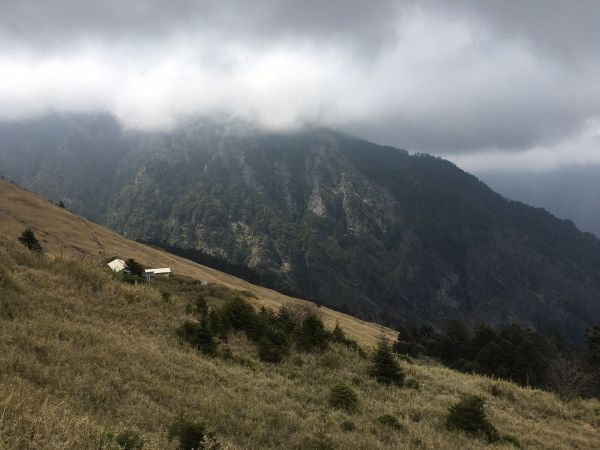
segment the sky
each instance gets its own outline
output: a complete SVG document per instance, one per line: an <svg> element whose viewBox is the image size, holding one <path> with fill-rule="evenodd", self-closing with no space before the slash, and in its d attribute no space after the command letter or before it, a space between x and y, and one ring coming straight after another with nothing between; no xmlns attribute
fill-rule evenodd
<svg viewBox="0 0 600 450"><path fill-rule="evenodd" d="M573 164L600 163L600 3L596 0L397 0L364 1L360 0L228 0L102 0L0 0L0 120L25 119L53 112L110 112L127 127L142 129L170 129L189 117L220 117L246 120L268 130L294 129L309 124L334 128L383 144L445 156L469 171L514 170L549 170Z"/></svg>

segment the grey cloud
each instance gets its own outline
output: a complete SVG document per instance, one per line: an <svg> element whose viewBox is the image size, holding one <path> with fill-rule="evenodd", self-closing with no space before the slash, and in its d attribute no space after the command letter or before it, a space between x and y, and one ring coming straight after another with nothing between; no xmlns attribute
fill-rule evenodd
<svg viewBox="0 0 600 450"><path fill-rule="evenodd" d="M361 0L299 1L134 0L128 1L34 0L0 1L0 118L24 117L52 110L109 110L129 126L170 127L180 116L226 114L256 121L263 126L286 127L314 123L337 128L378 141L418 151L457 156L462 161L470 155L544 155L546 161L575 159L576 145L582 145L577 133L600 124L600 61L596 43L600 42L600 6L597 1L517 0L383 0L369 3ZM535 157L512 160L534 165ZM593 145L586 145L586 156L593 152Z"/></svg>
<svg viewBox="0 0 600 450"><path fill-rule="evenodd" d="M553 56L573 62L581 58L591 58L599 62L598 44L600 38L600 6L597 0L577 0L573 1L557 0L529 0L525 1L513 0L456 0L450 1L424 0L425 7L432 7L455 18L471 18L492 27L492 32L506 39L521 40Z"/></svg>
<svg viewBox="0 0 600 450"><path fill-rule="evenodd" d="M393 0L382 0L375 2L366 2L359 0L333 0L325 1L313 0L295 1L291 0L233 1L203 0L107 0L103 1L55 0L48 2L37 0L6 1L0 0L0 28L7 39L41 48L66 44L75 39L100 39L106 41L129 40L147 42L159 41L170 35L194 33L213 34L224 40L247 38L261 40L298 39L324 43L334 42L374 50L393 40L396 23L401 3Z"/></svg>
<svg viewBox="0 0 600 450"><path fill-rule="evenodd" d="M522 39L533 45L575 59L584 52L598 59L597 44L600 40L600 8L596 0L565 1L561 0L452 0L380 0L373 2L358 0L266 0L256 1L232 0L228 1L208 0L140 0L118 1L55 0L51 2L36 0L0 0L0 27L6 35L20 41L41 44L79 37L94 37L106 39L162 39L167 34L196 29L215 32L222 37L246 35L273 39L295 37L318 41L340 40L377 46L392 42L395 37L396 25L401 14L409 14L416 9L446 17L450 20L471 20L484 23L505 40Z"/></svg>

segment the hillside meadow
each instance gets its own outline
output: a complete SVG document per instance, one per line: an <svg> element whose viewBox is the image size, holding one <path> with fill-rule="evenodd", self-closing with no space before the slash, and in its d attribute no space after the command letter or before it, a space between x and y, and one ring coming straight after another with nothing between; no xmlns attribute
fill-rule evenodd
<svg viewBox="0 0 600 450"><path fill-rule="evenodd" d="M367 374L370 362L357 352L335 343L326 352L309 354L294 351L279 364L261 363L255 346L242 334L233 334L214 357L205 356L179 340L174 330L190 317L189 303L194 294L193 288L165 293L159 285L127 284L98 263L57 256L35 256L12 240L0 239L0 449L119 449L113 437L126 430L137 432L144 440L144 449L176 449L177 443L168 439L168 428L179 415L204 423L225 449L447 449L516 448L510 444L492 444L445 427L447 409L465 394L477 394L485 399L488 416L500 433L514 435L524 448L571 449L595 449L600 442L600 402L593 400L562 401L552 394L478 376L465 375L426 361L400 361L407 377L418 381L420 389L382 386ZM328 402L330 389L339 382L352 387L358 396L358 409L352 414L332 408ZM395 416L403 426L399 431L377 421L383 414ZM352 421L355 430L344 431L343 422ZM210 300L218 305L218 296Z"/></svg>

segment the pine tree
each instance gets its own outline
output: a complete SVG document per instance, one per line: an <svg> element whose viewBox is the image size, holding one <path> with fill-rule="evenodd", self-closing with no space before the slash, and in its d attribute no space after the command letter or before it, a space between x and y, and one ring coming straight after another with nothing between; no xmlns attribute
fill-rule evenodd
<svg viewBox="0 0 600 450"><path fill-rule="evenodd" d="M486 437L490 442L494 442L498 441L499 437L495 427L489 421L486 416L484 408L484 400L475 395L467 395L460 402L450 407L446 424L448 429L453 430L461 430L474 435L478 435Z"/></svg>
<svg viewBox="0 0 600 450"><path fill-rule="evenodd" d="M331 335L332 341L338 343L345 343L347 339L343 330L340 326L338 321L336 321L336 323Z"/></svg>
<svg viewBox="0 0 600 450"><path fill-rule="evenodd" d="M257 315L253 306L238 296L227 300L220 310L220 315L224 325L237 331L244 331L248 334L249 331L252 336L248 336L252 339L257 336L252 332L256 329Z"/></svg>
<svg viewBox="0 0 600 450"><path fill-rule="evenodd" d="M134 259L127 259L126 264L127 268L131 274L137 276L142 277L144 274L144 267Z"/></svg>
<svg viewBox="0 0 600 450"><path fill-rule="evenodd" d="M278 363L282 361L284 355L284 351L281 346L274 342L266 336L260 338L258 345L258 355L260 360L266 362L274 363Z"/></svg>
<svg viewBox="0 0 600 450"><path fill-rule="evenodd" d="M297 343L299 349L306 352L321 351L326 349L328 344L327 339L328 336L322 321L316 314L309 314L303 321L297 336Z"/></svg>
<svg viewBox="0 0 600 450"><path fill-rule="evenodd" d="M296 322L293 315L292 311L286 306L282 306L279 311L277 315L277 325L282 331L288 335L292 334L296 328Z"/></svg>
<svg viewBox="0 0 600 450"><path fill-rule="evenodd" d="M391 384L399 386L403 386L405 376L403 371L395 359L390 346L387 340L383 335L379 340L377 348L373 357L373 364L370 371L371 376L375 377L379 383L386 384Z"/></svg>
<svg viewBox="0 0 600 450"><path fill-rule="evenodd" d="M201 323L187 321L183 323L181 327L177 330L177 334L184 340L191 344L196 349L207 355L211 355L212 356L216 354L217 346L218 344L209 327L205 319L203 319Z"/></svg>
<svg viewBox="0 0 600 450"><path fill-rule="evenodd" d="M26 228L22 233L18 240L25 246L30 250L35 253L41 254L43 252L43 248L35 236L34 232L30 228Z"/></svg>

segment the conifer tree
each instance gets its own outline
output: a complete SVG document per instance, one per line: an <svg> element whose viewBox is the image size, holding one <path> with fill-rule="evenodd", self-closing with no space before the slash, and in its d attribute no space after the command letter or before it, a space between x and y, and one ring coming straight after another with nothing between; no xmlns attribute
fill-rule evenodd
<svg viewBox="0 0 600 450"><path fill-rule="evenodd" d="M218 344L209 327L206 320L203 319L200 323L187 321L177 330L177 334L183 339L192 345L196 349L207 355L215 355Z"/></svg>
<svg viewBox="0 0 600 450"><path fill-rule="evenodd" d="M279 311L277 315L277 324L279 328L287 334L292 334L296 327L296 322L294 318L292 313L288 307L282 306Z"/></svg>
<svg viewBox="0 0 600 450"><path fill-rule="evenodd" d="M344 343L346 342L346 338L345 334L343 330L339 324L339 321L336 321L336 323L331 335L333 343L334 342L340 343Z"/></svg>
<svg viewBox="0 0 600 450"><path fill-rule="evenodd" d="M383 336L381 336L378 343L377 348L373 356L373 364L370 370L370 374L380 383L385 384L390 384L399 386L403 386L405 376L403 371L394 357L387 339Z"/></svg>
<svg viewBox="0 0 600 450"><path fill-rule="evenodd" d="M304 319L297 335L297 342L299 349L306 352L321 351L326 349L328 344L327 339L327 333L321 319L315 314L311 313Z"/></svg>
<svg viewBox="0 0 600 450"><path fill-rule="evenodd" d="M258 355L260 360L265 362L276 363L281 362L283 358L283 350L281 346L274 342L266 336L260 338L258 345Z"/></svg>
<svg viewBox="0 0 600 450"><path fill-rule="evenodd" d="M137 276L141 277L144 276L144 267L138 262L134 259L127 259L126 264L127 268L131 274Z"/></svg>

